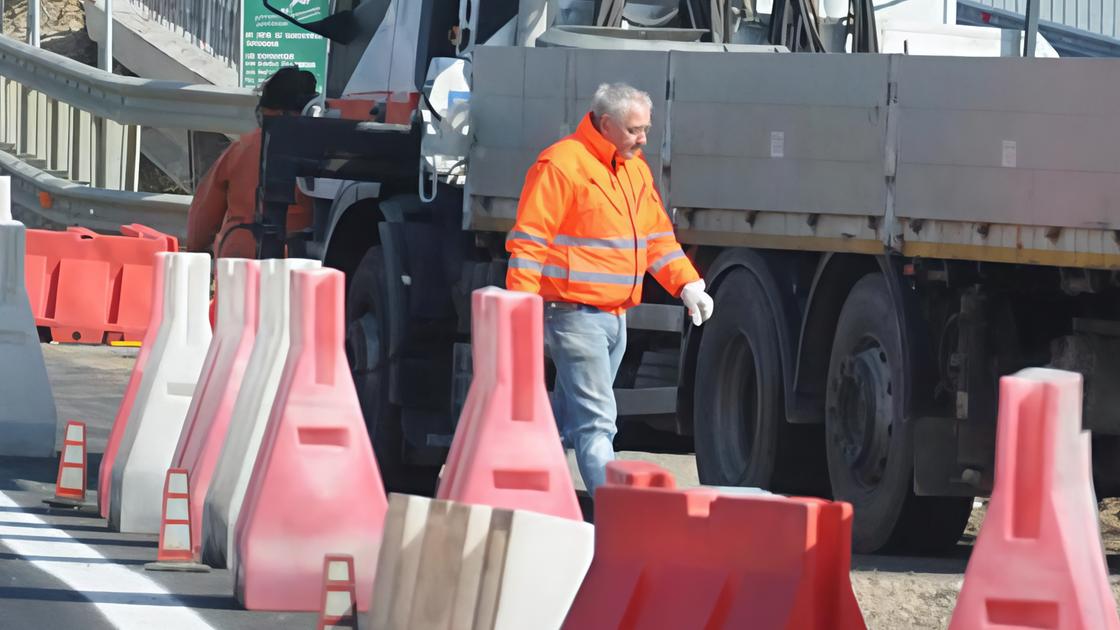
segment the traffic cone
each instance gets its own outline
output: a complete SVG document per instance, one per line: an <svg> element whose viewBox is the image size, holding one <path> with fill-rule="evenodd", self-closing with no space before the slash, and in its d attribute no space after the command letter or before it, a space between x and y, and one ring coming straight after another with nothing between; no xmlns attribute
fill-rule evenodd
<svg viewBox="0 0 1120 630"><path fill-rule="evenodd" d="M210 568L197 562L192 552L189 503L189 474L186 469L174 468L167 471L163 494L163 505L158 549L156 562L146 564L144 569L156 571L209 572Z"/></svg>
<svg viewBox="0 0 1120 630"><path fill-rule="evenodd" d="M357 630L356 612L356 588L353 556L347 555L326 555L324 561L323 590L322 603L317 630Z"/></svg>
<svg viewBox="0 0 1120 630"><path fill-rule="evenodd" d="M85 423L68 420L65 431L63 447L60 457L55 494L52 499L45 499L44 503L53 507L65 507L74 508L84 505L87 486L86 441Z"/></svg>

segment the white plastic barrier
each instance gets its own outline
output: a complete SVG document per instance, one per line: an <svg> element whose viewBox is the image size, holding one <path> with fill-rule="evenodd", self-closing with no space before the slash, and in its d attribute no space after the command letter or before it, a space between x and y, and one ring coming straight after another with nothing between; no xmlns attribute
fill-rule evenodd
<svg viewBox="0 0 1120 630"><path fill-rule="evenodd" d="M254 344L258 322L260 261L236 258L221 258L216 264L217 316L211 343L171 465L189 470L190 494L189 507L192 551L197 559L201 551L201 535L204 504L232 418L232 412L244 378Z"/></svg>
<svg viewBox="0 0 1120 630"><path fill-rule="evenodd" d="M163 318L129 420L118 457L112 466L110 526L123 532L156 533L160 527L162 490L167 470L170 465L212 335L209 319L209 294L210 258L208 254L178 253L168 256L164 279Z"/></svg>
<svg viewBox="0 0 1120 630"><path fill-rule="evenodd" d="M254 339L257 321L258 275L258 261L238 258L223 258L215 261L215 285L218 298L216 320L211 339L172 461L172 467L190 470L193 493L196 474L194 467L214 425L226 426L236 393L240 386L244 365L236 365L239 351L244 353L246 362ZM227 402L230 407L223 410Z"/></svg>
<svg viewBox="0 0 1120 630"><path fill-rule="evenodd" d="M25 284L25 226L20 222L0 220L0 455L15 456L50 457L54 451L57 417L55 405ZM11 214L0 206L0 216Z"/></svg>
<svg viewBox="0 0 1120 630"><path fill-rule="evenodd" d="M523 628L560 628L590 566L594 553L594 528L590 524L523 510L515 510L513 515L499 592L496 598L497 608L493 630L517 630Z"/></svg>
<svg viewBox="0 0 1120 630"><path fill-rule="evenodd" d="M11 209L11 180L10 176L0 176L0 221L8 221L12 220Z"/></svg>
<svg viewBox="0 0 1120 630"><path fill-rule="evenodd" d="M290 273L295 270L320 268L320 261L300 259L274 259L261 262L259 322L255 341L239 394L233 408L227 436L205 499L202 528L202 561L216 567L233 567L236 548L234 537L237 521L278 386L290 340Z"/></svg>
<svg viewBox="0 0 1120 630"><path fill-rule="evenodd" d="M594 528L587 523L524 510L508 510L393 493L386 518L370 610L362 625L369 630L394 630L398 628L492 628L496 630L520 630L526 628L560 628L589 567L594 553Z"/></svg>

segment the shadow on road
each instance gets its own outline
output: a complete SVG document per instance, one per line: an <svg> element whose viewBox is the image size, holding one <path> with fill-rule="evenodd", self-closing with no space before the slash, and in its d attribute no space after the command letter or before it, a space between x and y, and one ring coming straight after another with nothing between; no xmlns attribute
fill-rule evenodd
<svg viewBox="0 0 1120 630"><path fill-rule="evenodd" d="M141 540L125 540L109 538L63 538L48 536L24 535L5 535L2 539L7 541L15 540L56 543L62 544L73 543L81 544L93 547L104 546L132 547L143 548L158 548L158 541L154 540L149 541Z"/></svg>
<svg viewBox="0 0 1120 630"><path fill-rule="evenodd" d="M155 594L143 593L99 591L95 592L80 592L69 590L45 588L0 586L0 600L14 601L89 602L100 604L114 604L175 607L189 607L195 609L224 610L242 610L233 597L220 596Z"/></svg>

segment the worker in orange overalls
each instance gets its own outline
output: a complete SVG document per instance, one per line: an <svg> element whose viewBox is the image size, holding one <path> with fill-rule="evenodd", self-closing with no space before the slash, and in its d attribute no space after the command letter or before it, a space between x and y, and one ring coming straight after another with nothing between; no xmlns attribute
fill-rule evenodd
<svg viewBox="0 0 1120 630"><path fill-rule="evenodd" d="M260 169L262 133L259 128L242 136L227 147L199 184L188 212L187 250L199 252L208 252L217 257L256 258L256 245L253 233L247 228L254 222ZM308 102L316 96L316 80L313 74L293 66L280 69L263 84L257 109L258 121L267 116L300 115ZM309 199L297 190L297 203L289 207L287 226L288 232L299 232L310 225L312 212Z"/></svg>
<svg viewBox="0 0 1120 630"><path fill-rule="evenodd" d="M580 472L589 493L604 483L606 463L614 459L617 412L612 386L626 347L625 310L640 303L644 275L648 270L671 295L680 297L696 326L709 319L715 307L704 283L678 243L649 168L641 154L650 126L652 104L649 95L625 84L603 84L596 90L591 108L574 133L545 149L528 172L522 192L515 224L506 241L510 257L506 281L508 289L541 294L545 302L545 344L557 369L552 405L563 437L575 450Z"/></svg>

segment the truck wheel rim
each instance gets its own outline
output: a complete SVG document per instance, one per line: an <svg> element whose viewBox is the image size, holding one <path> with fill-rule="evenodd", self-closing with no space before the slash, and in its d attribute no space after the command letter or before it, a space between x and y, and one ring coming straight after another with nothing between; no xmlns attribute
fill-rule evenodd
<svg viewBox="0 0 1120 630"><path fill-rule="evenodd" d="M893 392L890 363L885 352L877 340L866 338L840 362L839 372L829 385L834 388L835 404L829 411L834 421L830 423L830 436L856 481L865 488L875 488L885 475L893 424Z"/></svg>

